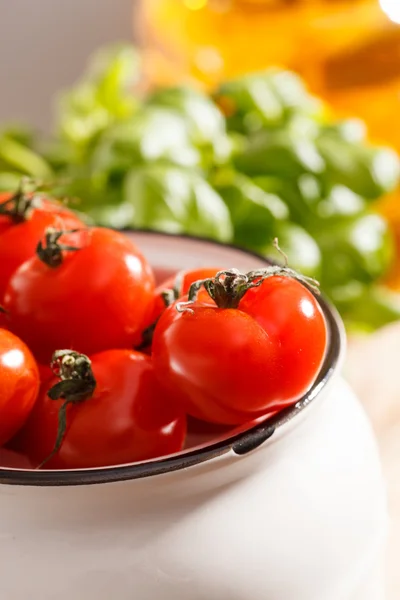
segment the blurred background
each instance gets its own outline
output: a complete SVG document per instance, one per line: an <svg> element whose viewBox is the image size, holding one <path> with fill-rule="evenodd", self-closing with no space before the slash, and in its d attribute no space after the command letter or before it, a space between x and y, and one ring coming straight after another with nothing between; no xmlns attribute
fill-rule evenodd
<svg viewBox="0 0 400 600"><path fill-rule="evenodd" d="M398 142L392 122L396 117L396 102L393 97L399 95L400 19L400 3L395 0L181 0L148 0L142 3L142 15L147 25L147 29L139 28L138 33L149 48L148 65L152 77L158 82L169 83L189 74L209 85L215 85L222 79L238 76L250 70L260 70L271 64L292 69L304 76L312 91L324 95L339 112L356 114L368 119L371 135L376 139Z"/></svg>
<svg viewBox="0 0 400 600"><path fill-rule="evenodd" d="M400 319L400 229L399 184L400 174L398 120L400 97L400 3L396 0L73 0L67 2L46 0L2 2L0 25L0 75L5 83L0 98L0 190L15 187L22 173L54 183L53 194L78 197L82 211L99 224L148 228L212 237L246 247L263 254L274 253L271 240L277 235L291 256L294 267L321 280L322 287L341 313L350 332L367 332ZM171 175L184 181L187 190L181 197L171 191Z"/></svg>
<svg viewBox="0 0 400 600"><path fill-rule="evenodd" d="M59 91L71 85L80 75L89 56L94 50L103 45L120 39L129 41L132 37L132 0L70 0L66 3L61 0L0 0L0 80L10 84L4 85L0 97L0 121L13 120L26 121L37 127L49 130L51 123L54 104L54 95Z"/></svg>
<svg viewBox="0 0 400 600"><path fill-rule="evenodd" d="M313 92L323 94L341 114L356 114L368 120L371 137L400 146L396 124L400 85L400 3L395 0L149 0L140 4L139 0L71 0L67 3L60 0L14 0L10 2L0 0L0 75L3 81L10 79L10 85L3 86L0 102L1 119L26 119L41 127L49 127L49 117L54 93L72 84L80 74L90 54L98 47L116 40L132 40L132 31L147 49L147 70L153 82L169 84L191 76L208 85L214 85L225 78L239 75L249 70L258 70L272 64L291 68L304 75ZM29 103L25 98L29 88Z"/></svg>

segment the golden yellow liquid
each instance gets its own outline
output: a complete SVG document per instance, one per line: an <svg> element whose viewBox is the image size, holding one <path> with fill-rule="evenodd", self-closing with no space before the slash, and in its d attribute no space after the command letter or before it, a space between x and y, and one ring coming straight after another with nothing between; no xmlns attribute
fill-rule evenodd
<svg viewBox="0 0 400 600"><path fill-rule="evenodd" d="M358 116L367 122L370 139L376 143L390 144L400 151L400 25L393 21L400 20L400 0L142 0L135 18L136 30L144 51L146 72L150 85L168 85L187 81L209 88L215 87L220 81L271 66L277 66L292 69L304 77L310 89L328 102L338 116ZM396 192L382 202L381 209L393 226L398 248L398 260L388 280L393 287L400 289L400 193Z"/></svg>
<svg viewBox="0 0 400 600"><path fill-rule="evenodd" d="M371 138L377 142L390 143L400 149L400 26L389 19L382 9L379 0L143 0L140 6L140 14L135 16L136 30L144 48L147 73L152 84L167 84L190 81L213 88L219 81L273 65L293 69L304 77L312 91L327 99L338 114L359 116L367 121ZM387 6L390 0L380 0ZM394 6L400 0L392 0Z"/></svg>

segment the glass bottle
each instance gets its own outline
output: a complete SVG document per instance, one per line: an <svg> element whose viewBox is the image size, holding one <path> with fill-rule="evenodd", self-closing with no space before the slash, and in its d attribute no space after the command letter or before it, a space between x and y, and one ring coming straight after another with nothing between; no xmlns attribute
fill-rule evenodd
<svg viewBox="0 0 400 600"><path fill-rule="evenodd" d="M215 86L219 81L273 65L295 70L305 78L311 90L328 100L338 114L359 116L367 121L371 138L376 142L390 143L400 149L400 138L397 129L400 102L400 0L143 0L135 14L136 31L144 49L147 73L151 84L169 84L184 81L193 81L209 88Z"/></svg>

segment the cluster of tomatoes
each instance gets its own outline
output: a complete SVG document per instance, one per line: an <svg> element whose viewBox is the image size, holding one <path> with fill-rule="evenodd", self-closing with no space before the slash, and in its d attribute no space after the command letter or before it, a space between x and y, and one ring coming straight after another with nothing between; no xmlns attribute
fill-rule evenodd
<svg viewBox="0 0 400 600"><path fill-rule="evenodd" d="M313 293L294 272L286 268L272 268L243 275L233 269L220 271L216 268L180 273L156 287L154 272L127 235L108 229L87 227L74 212L59 203L39 195L20 192L0 195L0 390L0 445L27 456L33 468L88 468L140 461L176 452L184 448L188 415L204 422L226 425L240 424L277 411L293 403L312 385L320 369L327 342L325 318Z"/></svg>

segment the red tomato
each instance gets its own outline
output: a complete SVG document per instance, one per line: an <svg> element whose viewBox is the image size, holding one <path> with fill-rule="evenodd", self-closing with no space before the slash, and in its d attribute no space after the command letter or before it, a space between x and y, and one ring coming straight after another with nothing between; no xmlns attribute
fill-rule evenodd
<svg viewBox="0 0 400 600"><path fill-rule="evenodd" d="M8 315L4 310L0 304L0 329L8 329Z"/></svg>
<svg viewBox="0 0 400 600"><path fill-rule="evenodd" d="M11 276L19 266L35 254L36 247L48 226L66 230L79 228L84 226L81 220L72 212L59 203L36 195L30 197L9 193L0 193L0 299L4 294L5 290ZM17 205L18 198L24 202Z"/></svg>
<svg viewBox="0 0 400 600"><path fill-rule="evenodd" d="M175 305L169 307L161 317L155 330L153 342L153 359L157 374L164 385L176 390L177 396L188 414L200 419L216 423L239 424L265 413L271 413L295 402L310 388L320 370L326 347L327 335L324 317L317 300L304 285L295 279L276 275L265 279L259 287L253 287L237 302L230 302L227 279L215 297L219 307L211 300L205 303L203 295L191 305L190 309L179 313ZM236 306L231 309L220 306Z"/></svg>
<svg viewBox="0 0 400 600"><path fill-rule="evenodd" d="M43 384L50 380L54 378L54 374L50 366L37 363L40 379L40 383Z"/></svg>
<svg viewBox="0 0 400 600"><path fill-rule="evenodd" d="M96 383L91 395L79 403L69 405L66 412L66 432L59 451L45 464L45 468L67 469L72 468L93 468L141 461L173 453L182 449L186 431L186 420L184 415L172 402L158 382L150 358L138 352L127 350L109 350L93 355L90 360L92 370ZM25 427L18 436L17 447L37 465L50 455L55 445L57 435L59 411L65 400L51 400L48 395L49 389L60 380L54 378L42 388L36 405Z"/></svg>
<svg viewBox="0 0 400 600"><path fill-rule="evenodd" d="M187 424L188 436L191 434L203 434L208 435L219 436L226 433L232 429L231 425L216 423L211 423L203 420L199 420L194 417L188 415L187 420Z"/></svg>
<svg viewBox="0 0 400 600"><path fill-rule="evenodd" d="M183 271L177 273L161 283L155 290L155 300L151 323L155 322L165 310L166 304L162 293L169 290L175 292L174 296L176 300L187 294L191 285L195 282L199 280L211 278L215 276L217 272L221 271L222 269L209 267L211 268L205 268Z"/></svg>
<svg viewBox="0 0 400 600"><path fill-rule="evenodd" d="M0 446L9 441L23 425L32 409L37 397L39 388L39 375L36 363L31 353L22 341L9 331L0 329Z"/></svg>
<svg viewBox="0 0 400 600"><path fill-rule="evenodd" d="M0 468L26 469L32 469L33 466L27 457L21 454L15 452L7 448L0 448Z"/></svg>
<svg viewBox="0 0 400 600"><path fill-rule="evenodd" d="M153 327L168 305L168 300L166 301L162 295L167 291L172 292L169 300L169 304L187 294L191 285L198 280L214 277L221 269L211 267L192 270L181 271L172 275L160 283L156 289L154 295L154 302L153 309L144 328L142 344L140 345L140 349L145 352L151 353L151 343L153 331Z"/></svg>
<svg viewBox="0 0 400 600"><path fill-rule="evenodd" d="M10 313L10 329L21 335L42 363L49 362L52 354L57 348L72 348L88 354L111 348L130 348L141 339L141 332L153 307L154 280L151 268L132 242L122 234L108 229L94 228L61 237L63 243L80 249L76 251L63 251L56 255L58 266L50 267L37 256L24 263L12 276L4 297L4 306Z"/></svg>

